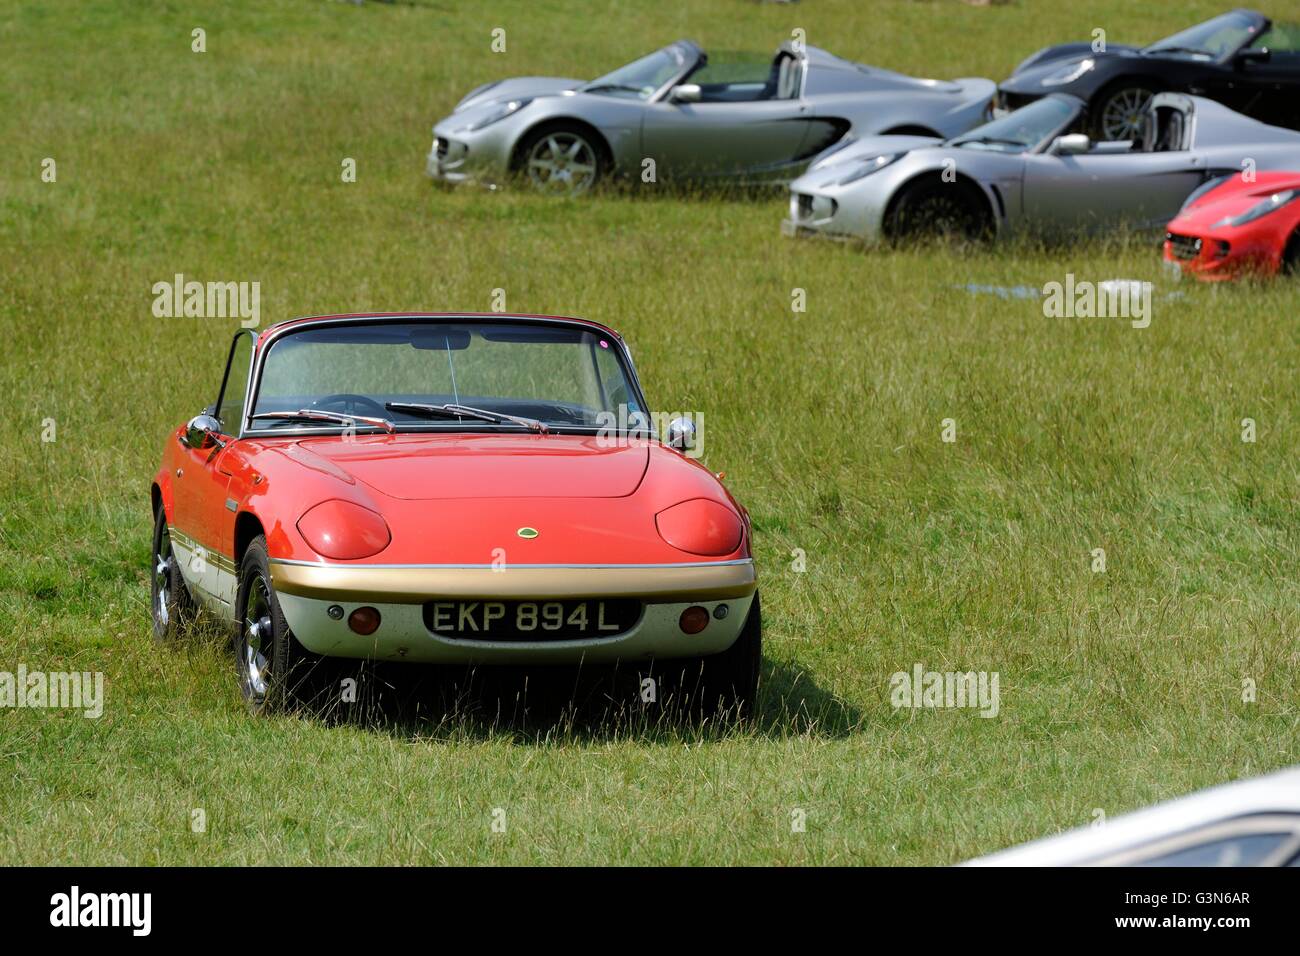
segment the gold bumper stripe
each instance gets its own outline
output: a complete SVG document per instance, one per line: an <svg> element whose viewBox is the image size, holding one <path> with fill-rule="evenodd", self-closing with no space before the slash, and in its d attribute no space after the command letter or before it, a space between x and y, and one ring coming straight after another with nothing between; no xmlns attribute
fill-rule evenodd
<svg viewBox="0 0 1300 956"><path fill-rule="evenodd" d="M274 586L279 592L324 600L421 603L434 598L513 599L547 599L627 597L671 601L699 598L736 598L750 595L757 589L754 563L657 566L577 567L509 566L496 571L490 567L441 567L399 566L381 567L290 564L272 560L269 565Z"/></svg>

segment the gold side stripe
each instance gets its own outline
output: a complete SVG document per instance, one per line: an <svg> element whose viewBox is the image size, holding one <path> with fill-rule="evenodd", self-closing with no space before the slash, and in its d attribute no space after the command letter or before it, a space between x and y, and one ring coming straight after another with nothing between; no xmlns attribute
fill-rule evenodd
<svg viewBox="0 0 1300 956"><path fill-rule="evenodd" d="M167 531L173 542L192 554L202 551L205 560L219 570L235 573L236 569L233 558L203 546L186 534L171 526Z"/></svg>

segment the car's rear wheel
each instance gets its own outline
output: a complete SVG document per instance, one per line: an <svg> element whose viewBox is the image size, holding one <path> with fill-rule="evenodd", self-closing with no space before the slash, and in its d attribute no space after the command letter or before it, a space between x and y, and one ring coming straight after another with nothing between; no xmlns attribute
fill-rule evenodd
<svg viewBox="0 0 1300 956"><path fill-rule="evenodd" d="M741 633L731 647L719 654L702 657L663 661L660 673L660 699L668 707L698 718L719 718L723 720L750 720L754 714L757 701L762 655L762 629L759 597L756 592Z"/></svg>
<svg viewBox="0 0 1300 956"><path fill-rule="evenodd" d="M1290 238L1284 251L1281 266L1281 270L1284 275L1293 276L1300 276L1300 228Z"/></svg>
<svg viewBox="0 0 1300 956"><path fill-rule="evenodd" d="M993 230L986 203L976 188L963 180L945 181L940 177L920 179L906 186L892 205L886 221L886 232L889 238L903 242L930 239L953 239L975 242L988 240Z"/></svg>
<svg viewBox="0 0 1300 956"><path fill-rule="evenodd" d="M185 585L176 556L172 549L165 508L160 505L157 510L153 536L151 586L151 611L154 639L161 643L171 642L181 637L194 616L195 605Z"/></svg>
<svg viewBox="0 0 1300 956"><path fill-rule="evenodd" d="M319 658L306 651L293 636L284 618L272 581L264 536L259 535L249 544L241 561L236 602L238 610L238 628L235 638L236 672L241 692L250 712L256 715L283 711L306 701L308 680Z"/></svg>
<svg viewBox="0 0 1300 956"><path fill-rule="evenodd" d="M1097 106L1093 113L1091 134L1093 139L1106 141L1129 140L1138 140L1142 138L1146 110L1155 92L1149 87L1135 82L1123 82L1104 91L1097 100Z"/></svg>
<svg viewBox="0 0 1300 956"><path fill-rule="evenodd" d="M562 124L548 126L528 133L518 150L518 170L535 190L546 194L576 196L588 192L604 175L606 163L602 147L590 131L576 124Z"/></svg>

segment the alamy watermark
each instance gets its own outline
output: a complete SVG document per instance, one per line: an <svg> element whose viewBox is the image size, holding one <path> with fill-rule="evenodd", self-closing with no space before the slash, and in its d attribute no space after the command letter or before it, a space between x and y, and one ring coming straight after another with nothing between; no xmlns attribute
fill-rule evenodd
<svg viewBox="0 0 1300 956"><path fill-rule="evenodd" d="M980 717L991 718L998 716L1000 708L999 673L982 671L952 672L926 671L921 663L915 663L911 672L895 672L890 679L890 701L895 710L906 708L965 708L978 709Z"/></svg>
<svg viewBox="0 0 1300 956"><path fill-rule="evenodd" d="M97 719L102 715L104 674L99 672L56 672L28 671L26 664L19 664L16 672L0 671L0 708L49 709L82 710L84 718Z"/></svg>
<svg viewBox="0 0 1300 956"><path fill-rule="evenodd" d="M1052 281L1045 284L1042 291L1044 316L1050 318L1129 318L1133 328L1142 329L1150 326L1152 283L1133 280L1108 280L1097 283L1086 280L1076 281L1074 273L1067 273L1064 283Z"/></svg>
<svg viewBox="0 0 1300 956"><path fill-rule="evenodd" d="M194 280L187 281L182 273L177 273L172 280L155 282L151 287L154 298L152 308L153 316L161 318L239 318L243 328L257 328L260 323L260 281L210 281L205 283Z"/></svg>

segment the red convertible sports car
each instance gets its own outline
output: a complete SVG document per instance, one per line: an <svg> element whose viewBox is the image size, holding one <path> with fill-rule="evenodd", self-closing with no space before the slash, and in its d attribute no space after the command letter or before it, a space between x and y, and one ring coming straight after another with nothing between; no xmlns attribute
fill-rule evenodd
<svg viewBox="0 0 1300 956"><path fill-rule="evenodd" d="M1259 172L1250 180L1237 173L1206 185L1189 197L1178 216L1168 225L1163 257L1186 273L1209 282L1249 275L1271 275L1300 269L1300 178L1300 172Z"/></svg>
<svg viewBox="0 0 1300 956"><path fill-rule="evenodd" d="M301 699L307 676L322 657L495 665L625 663L655 682L638 684L638 699L745 716L753 706L761 657L761 627L749 516L708 469L687 455L696 436L689 420L675 419L657 441L627 347L618 333L592 322L569 318L496 314L372 314L305 318L235 335L215 403L167 437L152 490L154 516L152 610L156 638L172 639L200 605L233 627L237 681L253 713L284 708Z"/></svg>

